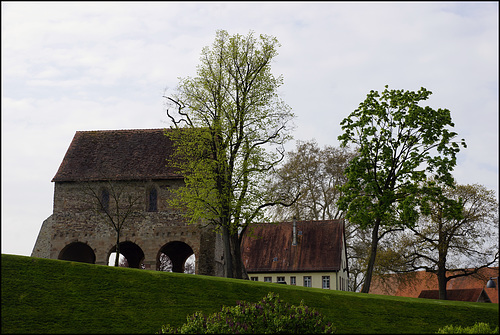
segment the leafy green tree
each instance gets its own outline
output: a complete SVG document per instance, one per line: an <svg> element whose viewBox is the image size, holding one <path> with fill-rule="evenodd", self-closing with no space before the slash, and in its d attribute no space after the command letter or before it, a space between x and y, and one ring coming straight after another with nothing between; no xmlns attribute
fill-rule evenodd
<svg viewBox="0 0 500 335"><path fill-rule="evenodd" d="M453 181L451 173L456 164L456 155L459 151L459 144L452 141L457 134L447 128L454 126L449 109L435 109L419 106L419 102L428 99L431 92L422 87L419 91L389 90L387 85L383 92L371 91L357 109L341 122L343 133L338 138L342 146L355 145L358 153L346 168L347 182L341 189L342 194L338 203L340 210L346 210L346 218L362 228L371 230L371 240L370 253L362 292L368 294L369 290L379 242L391 229L381 231L380 227L393 227L397 229L406 226L413 226L417 221L420 195L437 188L433 185L421 186L422 182L432 175L439 184L452 185ZM463 139L461 144L465 147Z"/></svg>
<svg viewBox="0 0 500 335"><path fill-rule="evenodd" d="M238 34L230 36L225 30L219 30L212 48L204 47L201 56L201 65L197 67L197 77L181 79L176 92L166 98L169 105L167 112L173 127L181 131L168 132L177 146L171 164L178 168L185 177L185 186L175 190L171 205L185 209L189 223L210 223L223 234L225 277L245 278L246 274L241 259L240 243L246 228L251 222L257 222L263 219L265 208L281 203L280 199L269 199L265 193L265 186L271 169L283 159L284 153L283 145L289 138L290 124L294 114L276 93L283 81L282 76L276 77L271 73L271 63L277 54L278 42L275 37L264 35L257 37L251 31L246 37Z"/></svg>
<svg viewBox="0 0 500 335"><path fill-rule="evenodd" d="M447 296L446 288L448 281L454 278L477 274L480 269L490 266L498 261L498 203L492 190L487 190L483 185L458 185L454 187L446 187L442 195L433 199L429 199L428 208L424 209L418 226L409 227L394 246L390 270L397 272L423 270L437 275L439 290L439 299L446 300Z"/></svg>

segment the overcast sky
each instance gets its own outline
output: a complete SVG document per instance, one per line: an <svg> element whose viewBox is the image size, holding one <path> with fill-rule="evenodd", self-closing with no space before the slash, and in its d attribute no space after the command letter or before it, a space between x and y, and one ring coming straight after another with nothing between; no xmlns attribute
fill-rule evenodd
<svg viewBox="0 0 500 335"><path fill-rule="evenodd" d="M180 77L194 76L202 47L211 45L219 28L244 35L250 31L275 36L282 45L272 67L273 74L284 76L284 84L279 91L296 115L294 136L296 140L316 139L319 144L338 146L337 136L341 133L340 122L362 102L370 90L382 91L387 83L393 89L417 90L423 86L434 93L425 104L435 108L448 108L451 112L456 131L469 145L459 153L454 176L460 184L481 184L498 193L498 101L499 47L498 2L411 2L405 3L273 2L202 2L3 2L2 7L2 101L1 124L2 156L1 252L30 256L42 223L52 212L54 186L52 180L76 131L86 130L162 128L168 126L162 96L174 90Z"/></svg>

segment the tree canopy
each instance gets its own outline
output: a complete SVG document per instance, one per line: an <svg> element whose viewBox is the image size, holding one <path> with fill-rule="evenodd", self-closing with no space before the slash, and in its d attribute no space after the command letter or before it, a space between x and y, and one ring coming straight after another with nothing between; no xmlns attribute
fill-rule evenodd
<svg viewBox="0 0 500 335"><path fill-rule="evenodd" d="M364 229L371 229L371 250L362 292L368 293L379 240L392 229L386 229L383 233L379 234L380 226L398 229L402 227L416 225L419 213L419 200L422 193L435 191L438 187L428 183L422 186L423 182L431 176L439 183L452 186L453 180L451 173L456 164L456 156L460 149L459 144L453 141L457 134L449 129L454 126L449 109L434 109L428 106L422 107L419 102L427 99L433 93L422 87L419 91L391 90L386 86L383 92L371 91L357 109L341 122L344 133L337 137L342 146L355 145L358 154L350 162L346 170L347 181L341 189L342 195L338 203L340 210L346 210L346 218ZM466 147L463 139L461 144Z"/></svg>
<svg viewBox="0 0 500 335"><path fill-rule="evenodd" d="M180 132L170 132L177 148L172 163L181 170L185 178L185 186L175 191L176 196L171 204L185 208L191 223L206 222L212 224L223 234L226 276L240 278L245 276L240 253L241 236L249 223L263 219L263 209L280 202L265 195L264 188L270 169L283 159L284 152L283 145L290 137L291 121L294 115L276 92L283 82L282 76L276 77L271 73L271 62L277 55L278 42L275 37L264 35L256 37L252 31L246 36L229 34L220 29L211 48L203 47L196 77L181 79L176 92L166 97L169 104L167 114L174 128L180 128Z"/></svg>
<svg viewBox="0 0 500 335"><path fill-rule="evenodd" d="M421 217L417 226L406 229L391 247L393 258L390 259L390 270L398 272L404 272L420 270L435 273L438 278L440 299L446 300L447 296L446 288L447 282L453 278L475 274L482 268L490 266L498 261L498 203L492 190L487 190L483 185L457 185L453 187L445 187L442 195L433 199Z"/></svg>

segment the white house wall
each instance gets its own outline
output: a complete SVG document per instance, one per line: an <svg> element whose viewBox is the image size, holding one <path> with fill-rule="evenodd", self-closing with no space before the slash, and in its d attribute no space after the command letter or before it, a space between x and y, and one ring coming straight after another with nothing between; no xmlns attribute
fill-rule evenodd
<svg viewBox="0 0 500 335"><path fill-rule="evenodd" d="M264 282L264 277L271 277L271 282L276 283L278 282L278 277L284 277L285 281L287 285L291 285L291 277L296 277L296 286L304 286L304 277L307 276L311 277L311 288L322 288L323 280L324 276L330 276L330 290L337 290L348 291L348 283L347 272L325 272L306 272L294 273L288 272L286 273L248 273L248 275L251 280L255 280L256 277L258 282Z"/></svg>

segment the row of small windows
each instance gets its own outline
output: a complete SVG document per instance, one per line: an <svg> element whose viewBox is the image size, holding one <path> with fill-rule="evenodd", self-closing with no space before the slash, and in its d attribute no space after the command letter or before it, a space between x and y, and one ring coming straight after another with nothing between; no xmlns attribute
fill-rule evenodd
<svg viewBox="0 0 500 335"><path fill-rule="evenodd" d="M325 289L330 289L330 276L321 276L321 287ZM341 276L339 279L339 289L342 291L348 291L347 280ZM312 287L312 276L302 276L302 285L305 287ZM286 284L285 277L283 276L279 276L275 278L277 283ZM297 276L290 276L290 285L297 285ZM264 277L264 283L272 283L272 277ZM250 280L259 281L259 277L250 277Z"/></svg>
<svg viewBox="0 0 500 335"><path fill-rule="evenodd" d="M155 188L151 188L148 193L148 197L147 210L149 212L157 212L158 208L157 206L158 200L158 196L157 189ZM102 188L101 191L100 196L100 200L99 198L101 208L105 211L109 211L109 204L110 196L109 192L106 188Z"/></svg>
<svg viewBox="0 0 500 335"><path fill-rule="evenodd" d="M330 276L322 276L322 288L325 289L330 289ZM312 287L312 276L303 276L303 286L306 287ZM290 285L297 285L297 283L296 276L290 276ZM277 283L282 283L286 284L285 277L283 276L278 276L277 279ZM345 283L344 278L341 278L340 289L343 290L345 289ZM272 282L272 277L270 276L264 276L264 282ZM253 281L258 281L258 277L251 277L250 279Z"/></svg>

